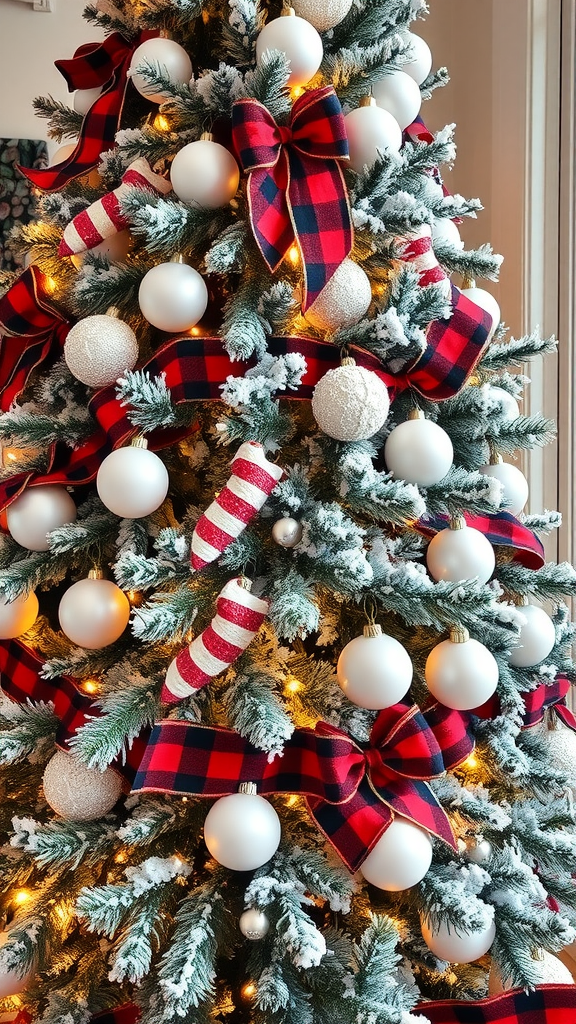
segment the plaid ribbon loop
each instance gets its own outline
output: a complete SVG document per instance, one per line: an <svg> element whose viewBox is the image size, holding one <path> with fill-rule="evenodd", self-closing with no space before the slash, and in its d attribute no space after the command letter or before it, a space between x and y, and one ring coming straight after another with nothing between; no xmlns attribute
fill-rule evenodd
<svg viewBox="0 0 576 1024"><path fill-rule="evenodd" d="M516 989L486 999L473 1001L449 1000L419 1003L415 1011L431 1024L576 1024L576 986L561 984L545 984L528 991Z"/></svg>
<svg viewBox="0 0 576 1024"><path fill-rule="evenodd" d="M350 209L341 164L349 155L344 117L337 95L331 85L305 93L294 103L288 126L279 126L265 106L255 99L241 99L234 103L232 116L234 145L242 167L249 176L248 191L251 224L255 239L270 270L275 271L295 241L300 251L304 272L303 311L310 306L351 250L353 238Z"/></svg>

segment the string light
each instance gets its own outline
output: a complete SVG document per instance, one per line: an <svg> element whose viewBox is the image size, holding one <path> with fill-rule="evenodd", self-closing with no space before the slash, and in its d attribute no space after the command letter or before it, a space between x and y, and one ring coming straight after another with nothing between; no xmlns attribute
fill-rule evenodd
<svg viewBox="0 0 576 1024"><path fill-rule="evenodd" d="M96 693L99 691L100 687L99 681L94 679L86 679L81 682L80 687L82 690L84 692L91 695Z"/></svg>
<svg viewBox="0 0 576 1024"><path fill-rule="evenodd" d="M244 1000L251 1000L255 995L257 991L257 985L253 982L249 982L242 986L241 995Z"/></svg>
<svg viewBox="0 0 576 1024"><path fill-rule="evenodd" d="M295 806L298 802L299 798L297 795L293 794L288 797L286 801L286 806L291 807Z"/></svg>
<svg viewBox="0 0 576 1024"><path fill-rule="evenodd" d="M57 288L57 283L55 279L51 277L47 277L44 285L45 289L48 294L52 295L56 292Z"/></svg>
<svg viewBox="0 0 576 1024"><path fill-rule="evenodd" d="M194 326L190 328L188 332L192 337L196 337L201 336L202 332L200 328L196 326Z"/></svg>
<svg viewBox="0 0 576 1024"><path fill-rule="evenodd" d="M465 770L470 769L474 769L478 767L478 759L473 751L460 766Z"/></svg>
<svg viewBox="0 0 576 1024"><path fill-rule="evenodd" d="M290 92L292 100L297 100L302 94L303 96L304 91L303 87L299 86L294 86Z"/></svg>
<svg viewBox="0 0 576 1024"><path fill-rule="evenodd" d="M300 261L300 253L297 245L292 245L288 251L288 258L292 264L292 265L297 266Z"/></svg>
<svg viewBox="0 0 576 1024"><path fill-rule="evenodd" d="M26 889L20 889L14 894L13 901L16 905L21 906L31 898L31 892Z"/></svg>
<svg viewBox="0 0 576 1024"><path fill-rule="evenodd" d="M114 862L118 864L123 864L128 860L128 856L126 851L119 851L114 858Z"/></svg>
<svg viewBox="0 0 576 1024"><path fill-rule="evenodd" d="M302 690L303 686L301 682L297 678L293 676L288 676L286 679L284 689L285 694L288 696L292 695Z"/></svg>
<svg viewBox="0 0 576 1024"><path fill-rule="evenodd" d="M162 114L157 114L154 120L153 125L154 128L159 131L167 131L169 128L169 123L167 118Z"/></svg>
<svg viewBox="0 0 576 1024"><path fill-rule="evenodd" d="M139 607L142 605L144 598L143 593L140 591L131 589L126 592L126 595L132 607Z"/></svg>

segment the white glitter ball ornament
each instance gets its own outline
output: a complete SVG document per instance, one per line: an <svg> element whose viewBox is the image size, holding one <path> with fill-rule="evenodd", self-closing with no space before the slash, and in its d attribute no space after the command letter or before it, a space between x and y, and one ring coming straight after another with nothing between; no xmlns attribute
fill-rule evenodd
<svg viewBox="0 0 576 1024"><path fill-rule="evenodd" d="M66 636L75 644L89 650L99 650L116 641L124 631L128 623L130 614L130 604L124 592L112 581L103 579L99 570L92 570L87 578L74 583L63 595L59 605L58 614L61 627Z"/></svg>
<svg viewBox="0 0 576 1024"><path fill-rule="evenodd" d="M291 517L283 517L274 523L272 529L272 539L280 546L289 549L293 548L302 540L303 528L300 522Z"/></svg>
<svg viewBox="0 0 576 1024"><path fill-rule="evenodd" d="M81 320L72 327L67 336L64 348L64 358L73 376L90 388L99 388L114 383L123 372L133 369L138 359L139 351L137 339L130 326L109 312L105 315L92 315Z"/></svg>
<svg viewBox="0 0 576 1024"><path fill-rule="evenodd" d="M510 422L516 420L520 415L520 410L516 398L504 389L497 386L489 386L489 397L501 407L501 411L506 422Z"/></svg>
<svg viewBox="0 0 576 1024"><path fill-rule="evenodd" d="M547 951L540 950L539 956L534 958L534 967L538 975L535 984L540 985L544 984L573 985L574 979L570 971L558 957ZM509 978L503 979L497 967L493 962L490 971L488 981L488 991L490 996L496 996L515 987Z"/></svg>
<svg viewBox="0 0 576 1024"><path fill-rule="evenodd" d="M196 207L215 209L227 205L237 192L240 174L238 165L229 150L214 141L210 134L206 133L200 139L185 146L177 152L170 169L170 177L175 194L184 202Z"/></svg>
<svg viewBox="0 0 576 1024"><path fill-rule="evenodd" d="M518 515L523 509L528 499L529 493L528 483L522 472L515 466L501 460L496 463L480 467L479 472L498 480L502 486L503 508L514 515Z"/></svg>
<svg viewBox="0 0 576 1024"><path fill-rule="evenodd" d="M361 865L360 872L368 882L383 890L395 892L410 888L422 880L430 867L432 859L432 843L426 831L401 817L396 816Z"/></svg>
<svg viewBox="0 0 576 1024"><path fill-rule="evenodd" d="M345 358L339 367L330 370L323 376L315 387L312 399L312 411L320 429L329 436L337 440L346 441L364 440L370 438L383 426L389 412L389 398L387 388L376 374L357 365L353 359Z"/></svg>
<svg viewBox="0 0 576 1024"><path fill-rule="evenodd" d="M145 439L138 437L133 440L130 446L119 448L109 454L102 462L96 478L96 486L100 499L109 510L121 518L136 519L149 515L158 509L165 499L169 488L169 475L163 462L157 455L148 449Z"/></svg>
<svg viewBox="0 0 576 1024"><path fill-rule="evenodd" d="M550 758L565 770L571 767L572 777L576 776L576 733L572 730L562 725L558 724L556 728L550 729L545 729L542 734L545 741L548 747Z"/></svg>
<svg viewBox="0 0 576 1024"><path fill-rule="evenodd" d="M487 583L495 569L495 554L492 545L480 531L466 525L464 519L457 519L450 527L438 532L431 541L426 552L426 562L431 575L437 581L443 580L453 582L478 578L480 583Z"/></svg>
<svg viewBox="0 0 576 1024"><path fill-rule="evenodd" d="M165 94L154 92L154 88L143 75L136 70L140 65L160 65L161 72L167 76L174 85L183 85L188 83L192 75L192 66L190 58L182 46L172 40L161 37L155 37L145 41L136 48L133 54L128 72L128 76L139 93L150 101L159 104L167 98Z"/></svg>
<svg viewBox="0 0 576 1024"><path fill-rule="evenodd" d="M478 306L486 311L492 319L492 326L489 333L488 340L490 340L498 327L501 320L501 314L499 305L493 295L486 290L473 286L462 289L462 293Z"/></svg>
<svg viewBox="0 0 576 1024"><path fill-rule="evenodd" d="M261 67L263 56L267 51L276 50L284 52L289 62L290 73L286 84L291 87L305 86L319 69L323 56L323 46L320 36L312 24L303 18L296 16L294 8L286 8L282 16L266 23L256 41L256 64Z"/></svg>
<svg viewBox="0 0 576 1024"><path fill-rule="evenodd" d="M432 66L432 54L430 48L423 38L414 33L407 31L404 35L410 46L411 59L406 63L402 65L402 70L413 78L418 85L421 85L426 79L430 73Z"/></svg>
<svg viewBox="0 0 576 1024"><path fill-rule="evenodd" d="M425 677L427 686L432 695L442 704L455 710L463 711L478 708L494 694L499 680L499 672L497 663L493 655L483 644L469 636L466 630L453 628L449 639L443 641L432 649L427 659L425 667Z"/></svg>
<svg viewBox="0 0 576 1024"><path fill-rule="evenodd" d="M326 32L341 22L348 13L352 5L352 0L294 0L292 5L296 14L314 26L320 32Z"/></svg>
<svg viewBox="0 0 576 1024"><path fill-rule="evenodd" d="M470 932L456 931L455 927L442 922L438 925L433 925L425 920L421 920L421 928L424 941L429 948L439 959L454 963L471 963L487 953L495 938L495 926L493 921L478 931Z"/></svg>
<svg viewBox="0 0 576 1024"><path fill-rule="evenodd" d="M21 975L16 968L0 968L0 999L18 995L27 987L34 978L35 974L35 970L33 967ZM0 934L0 950L9 939L10 935L9 931L2 931ZM19 1015L10 1014L5 1017L6 1021L15 1021ZM4 1018L0 1015L0 1021Z"/></svg>
<svg viewBox="0 0 576 1024"><path fill-rule="evenodd" d="M257 794L252 784L242 784L239 792L219 799L209 811L204 823L204 839L210 853L218 863L234 871L252 871L264 864L276 853L281 837L281 828L278 816L273 806L265 799Z"/></svg>
<svg viewBox="0 0 576 1024"><path fill-rule="evenodd" d="M384 450L384 456L387 468L395 478L424 487L429 487L441 481L451 468L453 461L453 447L449 436L441 427L426 418L420 410L414 410L409 419L393 429L387 439Z"/></svg>
<svg viewBox="0 0 576 1024"><path fill-rule="evenodd" d="M55 813L66 820L73 821L91 821L102 817L110 811L121 796L122 788L120 776L110 767L103 772L88 768L71 754L58 749L46 766L43 779L44 798Z"/></svg>
<svg viewBox="0 0 576 1024"><path fill-rule="evenodd" d="M176 260L172 262L159 264L149 270L141 281L138 296L139 306L144 317L154 326L163 331L176 333L190 329L202 318L208 303L208 291L204 278L193 268Z"/></svg>
<svg viewBox="0 0 576 1024"><path fill-rule="evenodd" d="M380 625L370 624L365 626L363 635L355 638L346 645L339 656L337 667L337 680L342 690L350 701L360 707L372 710L379 710L392 706L404 697L412 682L413 670L412 662L405 648L394 638L382 633Z"/></svg>
<svg viewBox="0 0 576 1024"><path fill-rule="evenodd" d="M243 912L239 920L239 925L241 933L249 940L256 941L265 937L269 930L270 924L269 920L265 914L257 909L252 908Z"/></svg>
<svg viewBox="0 0 576 1024"><path fill-rule="evenodd" d="M339 266L319 295L305 313L305 317L317 330L331 333L358 323L366 314L372 299L370 280L362 268L347 257Z"/></svg>
<svg viewBox="0 0 576 1024"><path fill-rule="evenodd" d="M526 668L534 666L538 664L549 655L555 643L555 628L552 619L540 606L528 604L519 606L519 610L527 622L521 626L518 646L513 649L509 658L509 662L512 666Z"/></svg>
<svg viewBox="0 0 576 1024"><path fill-rule="evenodd" d="M32 627L38 615L39 605L35 592L31 592L27 595L21 595L11 602L7 602L5 595L0 593L0 640L15 638L26 632Z"/></svg>
<svg viewBox="0 0 576 1024"><path fill-rule="evenodd" d="M351 111L345 116L346 128L349 146L349 166L358 173L362 173L365 167L371 168L381 153L399 153L402 143L402 132L398 123L390 113L376 105L376 101L370 97L366 97L357 108Z"/></svg>
<svg viewBox="0 0 576 1024"><path fill-rule="evenodd" d="M77 516L76 504L64 486L47 484L35 487L29 487L9 505L6 511L7 524L10 534L17 543L31 551L49 551L49 542L47 536L52 531L69 523L75 523Z"/></svg>
<svg viewBox="0 0 576 1024"><path fill-rule="evenodd" d="M372 93L378 106L389 112L395 119L402 130L414 122L420 111L421 105L421 99L420 88L413 78L401 70L394 70L372 85Z"/></svg>

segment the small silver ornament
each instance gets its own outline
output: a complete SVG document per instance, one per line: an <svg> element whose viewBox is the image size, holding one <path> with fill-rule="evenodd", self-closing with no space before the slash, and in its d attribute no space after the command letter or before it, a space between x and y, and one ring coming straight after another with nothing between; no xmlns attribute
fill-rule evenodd
<svg viewBox="0 0 576 1024"><path fill-rule="evenodd" d="M486 865L490 860L492 853L492 846L486 839L481 838L477 839L472 839L467 846L467 856L468 860L477 865L482 866Z"/></svg>
<svg viewBox="0 0 576 1024"><path fill-rule="evenodd" d="M303 530L301 523L291 517L283 517L275 522L272 528L272 535L274 542L285 548L293 548L302 540Z"/></svg>
<svg viewBox="0 0 576 1024"><path fill-rule="evenodd" d="M259 940L265 937L269 930L270 924L269 920L264 913L254 908L252 908L243 912L239 920L239 925L241 933L248 939L254 941Z"/></svg>

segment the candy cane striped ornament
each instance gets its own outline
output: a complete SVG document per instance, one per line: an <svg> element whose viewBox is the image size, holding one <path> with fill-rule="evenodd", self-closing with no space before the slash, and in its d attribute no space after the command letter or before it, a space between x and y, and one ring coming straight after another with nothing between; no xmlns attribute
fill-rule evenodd
<svg viewBox="0 0 576 1024"><path fill-rule="evenodd" d="M266 458L262 445L251 440L240 446L231 464L232 474L222 491L203 514L194 529L191 548L191 560L194 570L200 570L217 558L240 534L261 509L283 475L283 469Z"/></svg>
<svg viewBox="0 0 576 1024"><path fill-rule="evenodd" d="M168 669L161 697L163 703L175 703L193 694L230 666L249 645L261 626L269 610L269 602L253 595L250 591L251 581L241 577L230 580L221 591L216 604L217 612L210 624L199 636L172 661Z"/></svg>
<svg viewBox="0 0 576 1024"><path fill-rule="evenodd" d="M161 176L153 172L145 159L141 157L132 163L124 173L121 185L92 204L85 210L75 216L65 229L58 250L60 256L71 256L93 248L101 242L129 226L130 221L121 211L121 201L130 188L136 187L158 194L166 194L171 191L171 183Z"/></svg>
<svg viewBox="0 0 576 1024"><path fill-rule="evenodd" d="M433 284L443 284L445 291L446 298L451 299L451 284L448 276L438 261L433 250L430 224L423 224L413 233L409 237L407 242L402 242L399 252L399 258L404 262L410 265L418 274L418 283L422 287Z"/></svg>

